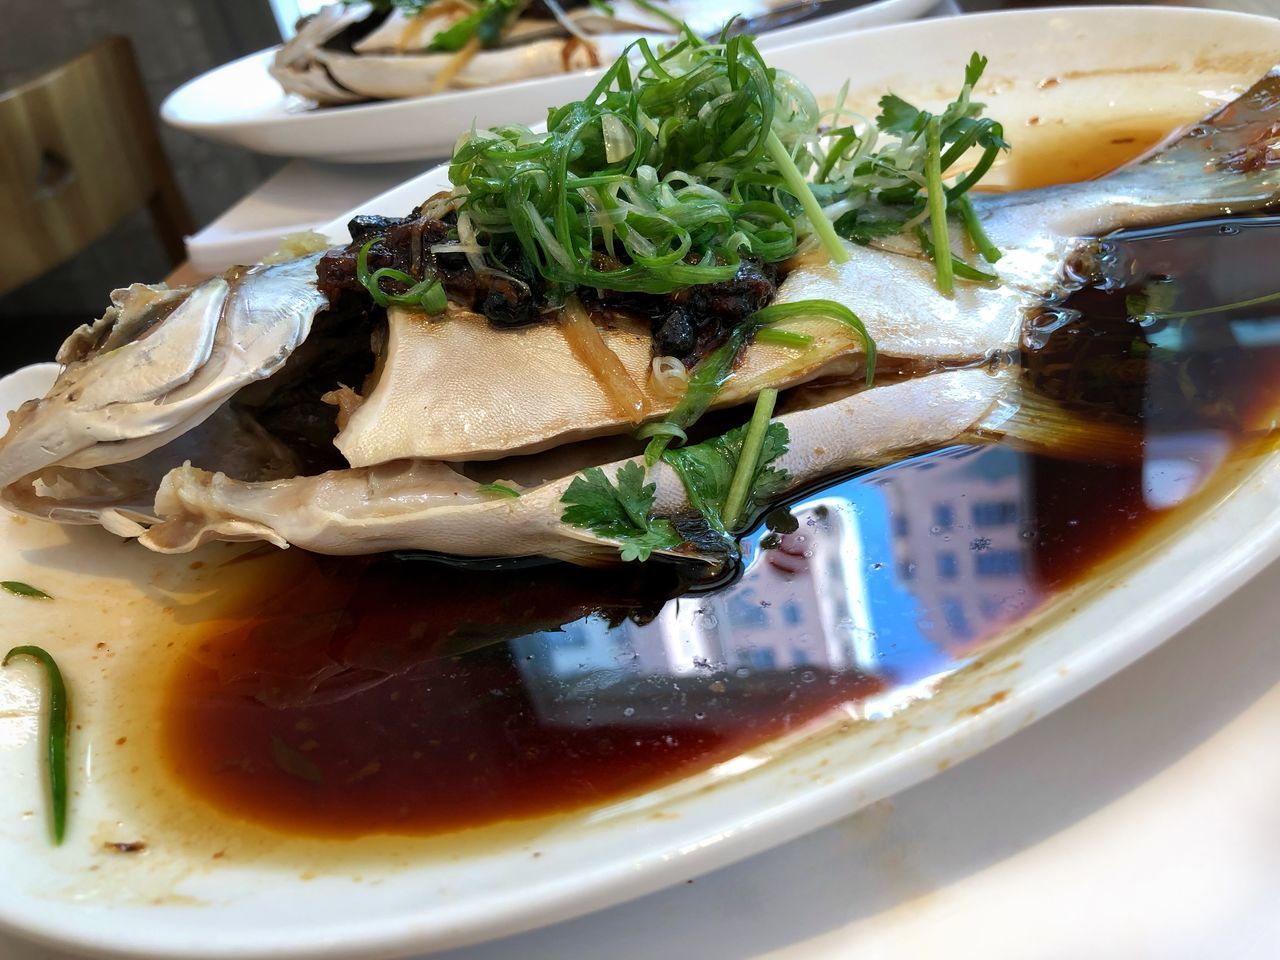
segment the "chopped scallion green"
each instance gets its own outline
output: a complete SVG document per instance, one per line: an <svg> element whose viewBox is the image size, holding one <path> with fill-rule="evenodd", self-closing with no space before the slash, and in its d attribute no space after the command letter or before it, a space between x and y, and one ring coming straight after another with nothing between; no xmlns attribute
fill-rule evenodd
<svg viewBox="0 0 1280 960"><path fill-rule="evenodd" d="M69 733L67 692L61 672L52 656L42 648L34 645L20 645L9 650L0 665L7 666L14 657L30 657L44 668L47 684L45 734L45 750L51 812L51 832L54 844L59 846L65 837L68 797L66 756Z"/></svg>
<svg viewBox="0 0 1280 960"><path fill-rule="evenodd" d="M795 349L806 349L814 344L815 338L809 334L780 330L770 327L766 327L759 330L755 335L755 341Z"/></svg>
<svg viewBox="0 0 1280 960"><path fill-rule="evenodd" d="M778 395L776 389L766 388L758 394L752 418L749 423L727 497L722 512L723 521L726 528L732 531L740 523L757 471L767 429L772 418Z"/></svg>
<svg viewBox="0 0 1280 960"><path fill-rule="evenodd" d="M930 116L926 124L926 150L925 173L927 182L929 219L934 249L933 259L935 264L938 288L946 297L954 294L954 272L947 219L947 197L942 180L940 133L940 117Z"/></svg>
<svg viewBox="0 0 1280 960"><path fill-rule="evenodd" d="M430 314L440 314L447 308L447 296L440 281L432 276L419 281L405 272L387 266L370 273L368 261L370 249L382 238L376 237L364 242L357 254L356 273L357 279L368 291L373 300L381 307L398 306L420 309ZM403 294L390 294L381 286L384 280L400 283L408 288Z"/></svg>
<svg viewBox="0 0 1280 960"><path fill-rule="evenodd" d="M493 483L485 484L478 487L478 491L508 498L518 498L522 495L512 487L501 483L495 482Z"/></svg>
<svg viewBox="0 0 1280 960"><path fill-rule="evenodd" d="M0 587L12 594L17 596L36 599L53 599L49 594L42 590L24 582L11 580L7 581L0 581Z"/></svg>

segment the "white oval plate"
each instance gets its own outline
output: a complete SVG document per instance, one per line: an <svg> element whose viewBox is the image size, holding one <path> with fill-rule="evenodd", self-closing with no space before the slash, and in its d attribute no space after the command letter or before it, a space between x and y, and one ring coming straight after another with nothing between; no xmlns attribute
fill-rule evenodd
<svg viewBox="0 0 1280 960"><path fill-rule="evenodd" d="M352 163L373 163L448 157L458 134L476 123L483 126L543 119L548 107L577 99L589 91L602 71L598 70L534 79L495 87L400 100L321 108L302 98L285 93L267 71L276 47L251 54L201 75L171 93L161 105L161 116L168 124L209 139L235 144L261 153ZM920 17L939 0L874 0L857 9L770 31L761 36L761 48L768 49L795 42Z"/></svg>
<svg viewBox="0 0 1280 960"><path fill-rule="evenodd" d="M36 689L27 672L0 670L0 861L0 924L30 937L111 955L205 958L382 957L463 944L544 925L644 894L789 840L925 778L1013 733L1127 665L1218 602L1280 554L1280 455L1256 462L1191 521L1143 546L1006 637L931 694L885 720L856 722L845 716L661 790L586 812L429 840L375 839L345 845L295 842L207 814L200 803L146 778L148 729L126 725L130 704L147 691L111 685L110 673L159 628L181 645L201 590L233 588L208 573L229 548L205 548L206 569L190 571L191 557L158 558L95 530L71 530L0 515L0 574L34 582L60 598L53 604L0 596L0 636L43 640L65 659L77 699L72 826L65 847L49 849L41 816ZM1072 9L1012 13L897 26L778 51L770 60L800 73L819 90L834 91L851 71L855 88L928 96L952 90L971 49L990 55L993 91L984 93L1016 144L1032 109L1041 127L1069 114L1096 123L1194 117L1265 72L1280 44L1280 21L1205 11L1139 8ZM4 407L39 390L47 368L0 381ZM155 801L122 806L116 787L130 778L146 779ZM152 843L143 855L107 853L104 843L142 838ZM419 183L383 199L392 213L421 197ZM132 668L127 675L146 687L148 672Z"/></svg>

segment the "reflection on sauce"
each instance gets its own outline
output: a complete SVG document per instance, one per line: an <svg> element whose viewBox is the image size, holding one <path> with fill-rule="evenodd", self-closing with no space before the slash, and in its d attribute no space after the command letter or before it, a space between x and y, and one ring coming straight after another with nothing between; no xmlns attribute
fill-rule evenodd
<svg viewBox="0 0 1280 960"><path fill-rule="evenodd" d="M598 804L722 763L726 773L753 763L751 748L838 710L859 718L890 714L1056 593L1086 578L1152 524L1194 497L1231 453L1248 453L1269 433L1280 375L1280 311L1272 305L1181 320L1131 320L1132 296L1175 296L1178 310L1212 306L1265 293L1280 252L1280 218L1258 218L1149 231L1112 238L1101 249L1092 283L1029 320L1024 335L1025 384L1084 417L1129 429L1130 443L1100 447L1092 458L1070 459L998 445L943 450L844 480L806 496L745 539L742 573L730 586L690 594L675 569L658 565L591 571L547 565L492 571L463 570L423 560L284 557L276 583L263 582L260 602L221 621L172 678L163 723L166 763L191 792L234 815L290 832L341 837L380 833L427 834Z"/></svg>

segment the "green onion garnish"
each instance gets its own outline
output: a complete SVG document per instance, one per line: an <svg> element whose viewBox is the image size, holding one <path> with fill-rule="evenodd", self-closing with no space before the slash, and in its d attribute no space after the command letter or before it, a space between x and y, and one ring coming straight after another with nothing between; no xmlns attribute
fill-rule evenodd
<svg viewBox="0 0 1280 960"><path fill-rule="evenodd" d="M848 307L835 301L822 299L809 299L770 305L752 315L748 322L759 328L796 317L823 317L840 322L854 331L862 342L866 358L865 382L869 386L873 383L877 358L877 347L860 318Z"/></svg>
<svg viewBox="0 0 1280 960"><path fill-rule="evenodd" d="M7 666L13 658L25 656L36 660L44 669L47 680L47 714L45 734L47 769L52 820L52 835L55 845L61 845L65 835L67 812L67 772L66 753L69 733L67 695L61 672L51 655L42 648L32 645L21 645L11 649L0 662L0 666Z"/></svg>
<svg viewBox="0 0 1280 960"><path fill-rule="evenodd" d="M777 389L766 388L758 394L753 415L749 423L739 458L722 512L724 526L730 531L738 526L754 480L764 440L777 400Z"/></svg>
<svg viewBox="0 0 1280 960"><path fill-rule="evenodd" d="M832 261L836 263L848 262L849 252L838 236L810 187L805 181L787 149L774 132L770 132L767 142L767 150L781 172L789 192L800 201L809 220L811 228Z"/></svg>
<svg viewBox="0 0 1280 960"><path fill-rule="evenodd" d="M929 219L934 249L934 260L937 272L937 284L940 292L949 297L954 293L954 272L947 220L947 197L942 180L940 133L940 118L931 115L926 124L926 153L925 172L927 184Z"/></svg>
<svg viewBox="0 0 1280 960"><path fill-rule="evenodd" d="M487 493L506 498L518 498L522 495L512 487L501 483L495 482L482 485L477 488L480 492Z"/></svg>
<svg viewBox="0 0 1280 960"><path fill-rule="evenodd" d="M651 424L640 428L637 436L651 438L645 450L645 465L650 468L659 460L673 439L686 440L685 431L709 409L732 370L739 355L753 336L757 336L773 323L797 317L824 317L835 320L853 329L862 341L866 357L865 381L869 387L873 383L877 356L876 346L859 317L844 305L831 300L812 299L775 304L758 311L733 330L726 342L703 359L690 376L686 392L663 423L675 425L679 430L663 429ZM775 336L796 338L808 336L787 331L774 331Z"/></svg>
<svg viewBox="0 0 1280 960"><path fill-rule="evenodd" d="M0 587L12 594L18 596L36 599L53 599L50 595L36 587L20 581L0 581Z"/></svg>
<svg viewBox="0 0 1280 960"><path fill-rule="evenodd" d="M545 134L515 124L473 132L457 146L449 174L461 201L459 212L496 269L503 265L490 251L515 240L534 271L566 293L575 286L657 294L732 278L745 255L777 263L795 252L798 239L794 214L804 210L810 226L833 258L843 259L847 254L797 163L816 138L821 112L813 95L791 76L767 67L752 37L742 35L709 44L688 32L663 50L640 39L608 70L586 98L551 111Z"/></svg>
<svg viewBox="0 0 1280 960"><path fill-rule="evenodd" d="M995 274L984 271L967 263L953 253L951 257L952 270L956 278L981 283L997 283L999 279ZM928 259L936 262L934 244L922 226L916 226L916 235L923 251Z"/></svg>
<svg viewBox="0 0 1280 960"><path fill-rule="evenodd" d="M815 338L810 335L796 332L780 330L772 327L766 327L758 331L755 335L756 342L803 350L813 345Z"/></svg>
<svg viewBox="0 0 1280 960"><path fill-rule="evenodd" d="M680 444L686 443L688 439L686 432L677 424L668 420L647 423L638 428L635 433L636 437L640 439L649 439L660 436L667 437L669 442L676 441Z"/></svg>
<svg viewBox="0 0 1280 960"><path fill-rule="evenodd" d="M357 255L356 273L357 279L368 291L373 300L381 307L398 306L421 309L430 314L443 313L447 305L447 296L439 280L433 277L419 281L403 271L385 267L371 273L368 264L369 251L382 237L375 237L363 244ZM397 282L410 288L401 294L389 294L380 286L385 279Z"/></svg>
<svg viewBox="0 0 1280 960"><path fill-rule="evenodd" d="M690 375L685 393L666 419L668 423L674 424L680 431L654 431L645 451L645 467L652 467L662 456L674 437L683 435L685 430L700 418L712 404L723 383L731 374L733 365L741 351L749 341L752 331L751 324L743 324L732 331L726 342L706 356Z"/></svg>
<svg viewBox="0 0 1280 960"><path fill-rule="evenodd" d="M1000 259L1002 254L994 245L982 227L972 203L968 196L963 193L950 199L951 206L958 214L966 232L977 251L988 263L994 263Z"/></svg>

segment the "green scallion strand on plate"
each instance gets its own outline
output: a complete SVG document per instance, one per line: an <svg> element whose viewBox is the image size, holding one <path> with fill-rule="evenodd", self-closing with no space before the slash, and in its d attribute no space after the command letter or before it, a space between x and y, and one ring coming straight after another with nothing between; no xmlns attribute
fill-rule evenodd
<svg viewBox="0 0 1280 960"><path fill-rule="evenodd" d="M66 754L69 736L68 699L65 684L60 670L52 656L43 648L33 645L20 645L9 650L0 665L7 666L14 658L23 657L34 659L43 667L46 678L44 737L51 818L51 833L54 845L60 845L65 837L68 797Z"/></svg>

